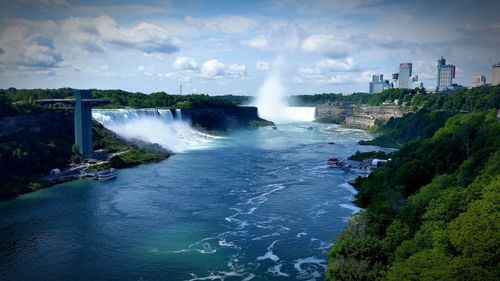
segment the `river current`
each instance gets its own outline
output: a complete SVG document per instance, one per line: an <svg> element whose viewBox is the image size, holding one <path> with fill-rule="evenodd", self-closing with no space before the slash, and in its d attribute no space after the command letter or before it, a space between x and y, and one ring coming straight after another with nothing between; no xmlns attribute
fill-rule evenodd
<svg viewBox="0 0 500 281"><path fill-rule="evenodd" d="M120 170L117 179L104 182L81 180L62 184L0 203L0 280L290 280L323 280L328 258L327 253L332 243L332 238L341 232L350 216L359 209L352 204L355 190L346 182L357 175L326 167L325 160L332 156L347 157L357 150L368 151L376 148L356 145L358 140L371 138L365 131L345 129L332 125L298 123L281 125L275 131L270 127L235 132L226 137L216 138L201 149L189 150L175 155L164 162Z"/></svg>

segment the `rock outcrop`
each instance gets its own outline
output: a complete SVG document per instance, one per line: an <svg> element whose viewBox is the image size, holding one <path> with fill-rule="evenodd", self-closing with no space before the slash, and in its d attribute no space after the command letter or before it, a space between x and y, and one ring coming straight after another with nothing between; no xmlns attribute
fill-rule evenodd
<svg viewBox="0 0 500 281"><path fill-rule="evenodd" d="M239 107L217 108L182 109L182 118L191 120L192 124L195 126L201 127L207 130L226 131L235 129L273 125L273 123L269 121L260 118L256 107L246 106L237 106Z"/></svg>

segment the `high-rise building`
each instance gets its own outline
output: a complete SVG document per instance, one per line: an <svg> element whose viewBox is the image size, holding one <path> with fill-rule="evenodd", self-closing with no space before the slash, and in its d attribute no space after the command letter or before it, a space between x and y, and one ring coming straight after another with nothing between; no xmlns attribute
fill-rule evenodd
<svg viewBox="0 0 500 281"><path fill-rule="evenodd" d="M423 83L422 81L419 81L419 79L418 75L414 75L416 76L411 77L411 82L410 87L411 89L415 89L419 88L422 89L424 88Z"/></svg>
<svg viewBox="0 0 500 281"><path fill-rule="evenodd" d="M401 63L400 65L398 79L398 86L399 88L408 89L409 87L410 78L412 74L412 63Z"/></svg>
<svg viewBox="0 0 500 281"><path fill-rule="evenodd" d="M492 77L491 84L492 86L499 85L500 83L500 62L496 63L498 64L493 65L492 72Z"/></svg>
<svg viewBox="0 0 500 281"><path fill-rule="evenodd" d="M374 75L372 76L372 80L369 84L369 93L372 94L379 93L391 87L388 80L385 80L384 82L383 74L379 74L381 75Z"/></svg>
<svg viewBox="0 0 500 281"><path fill-rule="evenodd" d="M486 84L486 77L484 75L481 75L473 77L470 83L470 88L482 86Z"/></svg>
<svg viewBox="0 0 500 281"><path fill-rule="evenodd" d="M455 66L453 65L448 65L447 66L446 61L442 56L437 62L437 83L436 90L437 92L444 91L448 91L453 89L452 85L453 83L453 78L455 78Z"/></svg>

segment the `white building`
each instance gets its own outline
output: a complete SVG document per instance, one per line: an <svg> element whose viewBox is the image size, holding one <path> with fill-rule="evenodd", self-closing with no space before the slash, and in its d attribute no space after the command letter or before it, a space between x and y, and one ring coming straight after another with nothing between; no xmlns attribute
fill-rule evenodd
<svg viewBox="0 0 500 281"><path fill-rule="evenodd" d="M470 87L472 88L482 86L486 84L486 77L484 75L474 76L470 83Z"/></svg>

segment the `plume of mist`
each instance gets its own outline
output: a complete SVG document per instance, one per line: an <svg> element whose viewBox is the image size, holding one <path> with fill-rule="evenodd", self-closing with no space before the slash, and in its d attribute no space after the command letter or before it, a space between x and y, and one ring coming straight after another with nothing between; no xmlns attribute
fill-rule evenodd
<svg viewBox="0 0 500 281"><path fill-rule="evenodd" d="M271 65L269 74L259 89L254 103L258 110L259 117L279 123L294 122L310 122L314 120L315 112L315 107L289 107L286 97L286 90L282 81L283 74L286 68L285 61L282 56L278 56Z"/></svg>

